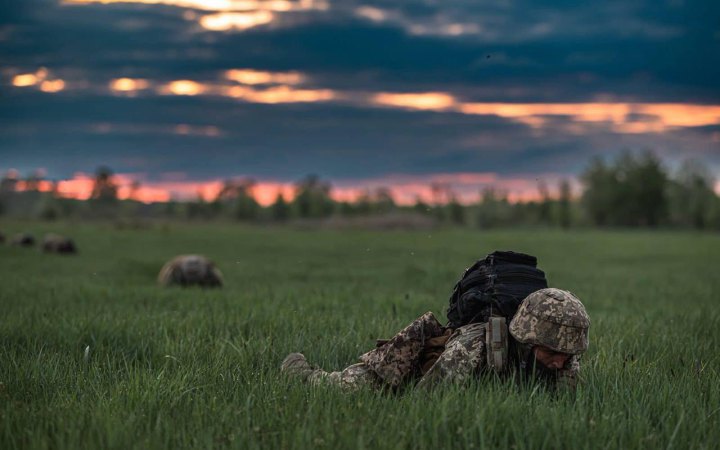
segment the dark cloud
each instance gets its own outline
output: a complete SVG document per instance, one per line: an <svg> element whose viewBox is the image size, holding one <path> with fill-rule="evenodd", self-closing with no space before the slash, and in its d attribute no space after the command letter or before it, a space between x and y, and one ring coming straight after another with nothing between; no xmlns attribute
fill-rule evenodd
<svg viewBox="0 0 720 450"><path fill-rule="evenodd" d="M12 99L34 113L13 118L13 107L0 105L1 132L5 137L2 149L3 159L21 168L47 167L53 177L66 177L77 171L91 171L98 165L107 164L120 172L186 172L197 178L217 178L243 174L282 180L294 180L308 173L318 173L335 179L372 177L398 173L427 174L436 172L559 173L576 173L593 154L612 154L624 148L653 148L670 155L697 156L720 163L720 154L708 152L715 127L706 127L656 135L623 135L610 132L603 126L589 126L582 136L564 131L572 123L569 118L555 117L545 130L536 130L524 125L495 117L426 112L408 112L390 109L369 109L337 105L301 104L283 106L250 104L221 99L169 97L155 98L85 97L63 95L47 96L36 94ZM216 125L219 136L177 134L175 126L188 123L194 130Z"/></svg>
<svg viewBox="0 0 720 450"><path fill-rule="evenodd" d="M62 78L85 80L103 87L107 80L125 75L163 81L176 79L215 80L223 70L239 67L266 70L298 70L311 75L310 86L356 91L447 91L473 102L575 102L602 99L645 102L681 102L715 104L720 103L720 36L717 30L720 8L717 2L623 2L518 1L514 2L458 1L380 1L331 3L331 10L291 13L272 26L227 33L203 31L196 22L183 17L184 9L166 6L121 4L113 5L61 6L54 1L3 2L0 17L0 57L7 67L29 72L44 65ZM718 162L717 127L680 130L661 134L620 135L603 126L586 126L582 135L570 130L571 118L552 117L543 131L500 118L329 105L251 105L220 98L159 97L119 98L92 91L71 91L50 95L9 89L3 80L7 93L0 104L2 165L22 167L44 166L59 177L106 162L120 171L132 171L141 159L149 171L189 171L201 178L246 173L291 179L312 171L336 177L358 177L392 173L428 173L434 171L577 172L590 154L615 152L625 147L652 147L668 155L692 154ZM177 124L219 127L220 136L178 135L172 131ZM387 18L375 23L356 14L362 5L379 9ZM469 26L455 36L442 31L454 24Z"/></svg>

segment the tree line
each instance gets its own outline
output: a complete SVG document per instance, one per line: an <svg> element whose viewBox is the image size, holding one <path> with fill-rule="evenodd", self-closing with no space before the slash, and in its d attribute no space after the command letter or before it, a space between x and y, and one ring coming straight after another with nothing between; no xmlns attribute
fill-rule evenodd
<svg viewBox="0 0 720 450"><path fill-rule="evenodd" d="M575 195L568 178L551 187L542 180L538 181L536 201L511 202L507 191L491 186L482 188L478 201L472 204L462 204L450 185L431 184L432 200L427 202L418 199L413 206L397 205L389 188L369 189L353 202L333 200L331 183L313 174L295 182L293 199L286 199L281 192L270 206L261 206L252 194L256 183L251 179L227 180L214 198L146 204L133 199L140 186L137 182L132 185L127 200L118 200L119 189L112 171L106 167L99 167L95 174L92 193L87 201L72 200L58 195L55 188L41 190L42 177L34 173L22 181L14 174L7 174L0 181L0 214L51 219L68 217L89 218L108 218L131 217L204 220L233 220L249 222L284 222L300 220L321 220L336 216L359 217L397 213L428 216L440 223L487 228L515 226L569 227L586 226L609 227L675 227L720 230L720 199L714 190L715 180L708 168L696 161L688 160L671 172L653 152L624 152L612 159L593 158L578 177L582 189L580 195Z"/></svg>

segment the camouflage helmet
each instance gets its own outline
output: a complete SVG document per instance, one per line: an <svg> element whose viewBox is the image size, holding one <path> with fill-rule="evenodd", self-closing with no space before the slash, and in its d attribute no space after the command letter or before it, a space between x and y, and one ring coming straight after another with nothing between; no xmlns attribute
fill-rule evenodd
<svg viewBox="0 0 720 450"><path fill-rule="evenodd" d="M201 255L181 255L176 257L164 265L158 276L158 282L162 285L166 286L175 285L180 285L184 286L197 285L205 287L217 287L222 286L223 282L222 274L212 261Z"/></svg>
<svg viewBox="0 0 720 450"><path fill-rule="evenodd" d="M42 251L48 253L70 254L77 253L77 249L73 240L53 233L49 233L44 236L42 243Z"/></svg>
<svg viewBox="0 0 720 450"><path fill-rule="evenodd" d="M588 346L588 331L590 324L590 319L583 305L575 295L568 291L552 288L539 290L527 296L520 306L509 326L510 333L519 343L534 345L542 345L555 351L570 354L579 354L585 352Z"/></svg>

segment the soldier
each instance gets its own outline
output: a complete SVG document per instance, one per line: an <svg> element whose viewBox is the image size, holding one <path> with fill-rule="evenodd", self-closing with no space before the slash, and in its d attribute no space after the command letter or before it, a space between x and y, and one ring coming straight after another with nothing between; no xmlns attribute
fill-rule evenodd
<svg viewBox="0 0 720 450"><path fill-rule="evenodd" d="M533 377L572 389L576 386L579 369L579 357L588 347L589 318L581 301L570 292L552 288L535 291L524 299L510 323L509 332L513 339L507 339L506 318L492 317L489 322L473 323L454 329L442 327L432 313L425 313L389 340L378 342L378 347L360 356L360 362L338 372L327 372L310 366L302 353L290 353L282 363L281 370L315 384L327 384L350 388L369 386L398 388L417 381L418 386L428 388L440 383L461 382L481 373L494 371L507 376L515 375L520 379Z"/></svg>
<svg viewBox="0 0 720 450"><path fill-rule="evenodd" d="M181 255L173 259L164 265L158 276L158 283L164 286L177 285L185 286L196 285L204 287L220 287L223 283L223 279L222 274L212 261L205 257L200 255Z"/></svg>
<svg viewBox="0 0 720 450"><path fill-rule="evenodd" d="M46 253L73 254L77 253L77 249L72 239L51 233L44 236L42 243L42 251Z"/></svg>
<svg viewBox="0 0 720 450"><path fill-rule="evenodd" d="M31 247L35 245L35 239L33 235L29 233L19 233L14 236L10 243L13 246Z"/></svg>

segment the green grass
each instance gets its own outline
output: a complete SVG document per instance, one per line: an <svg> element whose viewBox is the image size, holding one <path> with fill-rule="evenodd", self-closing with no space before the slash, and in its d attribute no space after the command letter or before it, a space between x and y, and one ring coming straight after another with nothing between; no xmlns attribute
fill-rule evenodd
<svg viewBox="0 0 720 450"><path fill-rule="evenodd" d="M105 449L152 448L521 448L720 448L720 239L717 235L656 232L537 231L321 232L247 228L227 225L174 225L143 230L118 230L108 225L4 223L0 227L6 234L27 229L39 236L50 229L75 238L81 253L77 256L42 255L35 249L0 247L0 448ZM591 346L583 361L584 382L575 399L488 378L463 387L445 386L429 394L411 389L399 394L364 391L352 393L306 386L282 377L277 367L290 351L303 351L311 362L336 370L354 362L379 337L388 337L428 309L443 319L450 288L466 266L493 249L512 249L536 254L552 285L571 290L583 300L592 318ZM223 290L161 289L154 282L162 263L178 253L201 252L215 260L227 278Z"/></svg>

